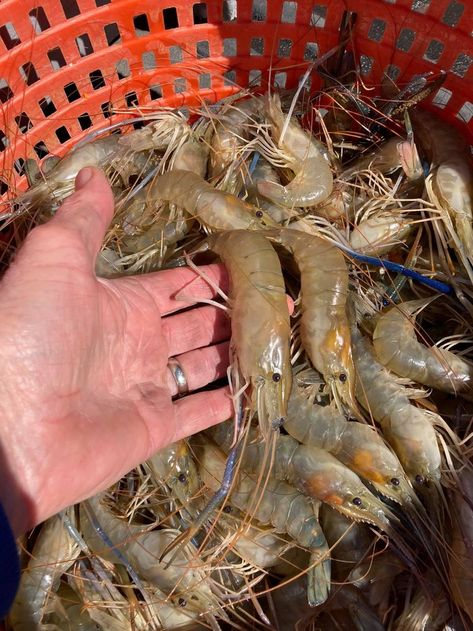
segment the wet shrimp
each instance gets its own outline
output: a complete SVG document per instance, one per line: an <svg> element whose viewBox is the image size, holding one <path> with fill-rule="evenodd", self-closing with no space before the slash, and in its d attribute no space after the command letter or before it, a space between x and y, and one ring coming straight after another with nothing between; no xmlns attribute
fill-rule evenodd
<svg viewBox="0 0 473 631"><path fill-rule="evenodd" d="M412 221L402 213L387 213L383 213L363 219L354 226L350 234L350 246L356 251L365 254L380 255L386 253L399 243L399 241L405 238L412 229Z"/></svg>
<svg viewBox="0 0 473 631"><path fill-rule="evenodd" d="M291 182L285 186L271 181L259 180L257 186L259 193L273 201L289 208L314 206L323 202L330 196L333 186L333 177L329 163L326 156L326 147L303 129L295 119L286 120L287 116L282 112L280 98L276 93L268 97L265 109L265 113L271 125L271 130L278 148L286 157L288 168L293 171L295 175Z"/></svg>
<svg viewBox="0 0 473 631"><path fill-rule="evenodd" d="M416 489L430 481L437 483L440 478L441 455L434 427L426 412L412 405L409 400L409 390L392 375L377 361L372 344L355 329L352 329L352 337L355 365L357 372L357 397L363 406L381 426L384 435L396 453L404 469Z"/></svg>
<svg viewBox="0 0 473 631"><path fill-rule="evenodd" d="M284 482L271 479L265 480L261 491L257 480L241 471L235 481L228 499L229 504L243 511L250 511L251 516L263 524L272 524L276 533L287 533L302 547L310 550L311 556L307 594L309 603L314 606L326 600L330 587L330 559L328 547L323 533L318 522L317 507L297 490ZM204 484L212 490L216 490L221 484L225 468L226 456L216 445L202 435L191 437L191 444L196 454L200 476Z"/></svg>
<svg viewBox="0 0 473 631"><path fill-rule="evenodd" d="M263 196L259 195L257 186L259 181L272 182L280 185L280 179L276 171L271 164L262 158L260 158L251 176L251 181L246 187L249 201L266 212L276 223L281 224L289 220L295 215L294 211L272 202Z"/></svg>
<svg viewBox="0 0 473 631"><path fill-rule="evenodd" d="M346 308L348 289L348 270L344 256L338 248L318 237L290 229L281 229L277 231L268 231L268 236L276 242L281 244L293 254L301 274L301 316L300 333L302 345L314 367L321 372L336 398L349 406L353 412L357 409L354 393L354 372L350 336L350 330Z"/></svg>
<svg viewBox="0 0 473 631"><path fill-rule="evenodd" d="M193 217L195 217L207 230L218 231L240 229L263 229L268 221L271 226L273 222L268 218L264 218L264 212L248 204L231 194L217 189L195 173L183 170L172 170L156 177L150 186L149 195L154 198L164 200L184 209Z"/></svg>
<svg viewBox="0 0 473 631"><path fill-rule="evenodd" d="M72 539L66 529L60 516L53 516L43 526L33 549L32 555L27 567L22 573L17 595L10 611L9 621L14 631L29 631L42 628L42 620L48 606L49 601L58 587L61 575L72 566L80 551L78 546Z"/></svg>
<svg viewBox="0 0 473 631"><path fill-rule="evenodd" d="M415 495L398 459L384 441L381 435L372 426L355 421L349 422L333 405L327 406L315 405L294 389L289 402L287 418L284 427L287 432L301 443L327 450L358 475L367 480L384 496L396 502L404 504L415 500Z"/></svg>
<svg viewBox="0 0 473 631"><path fill-rule="evenodd" d="M419 383L439 390L456 394L464 394L473 399L473 366L466 362L460 357L450 351L434 347L428 347L418 341L415 332L415 314L428 303L424 300L413 300L396 305L380 315L373 336L373 344L378 360L388 369L398 375Z"/></svg>

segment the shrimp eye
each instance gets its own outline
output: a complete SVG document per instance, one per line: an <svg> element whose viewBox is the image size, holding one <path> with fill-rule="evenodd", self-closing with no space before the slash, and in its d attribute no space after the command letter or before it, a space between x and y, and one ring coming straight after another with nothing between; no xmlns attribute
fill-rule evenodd
<svg viewBox="0 0 473 631"><path fill-rule="evenodd" d="M228 514L232 513L232 506L228 505L227 505L223 508L223 512Z"/></svg>
<svg viewBox="0 0 473 631"><path fill-rule="evenodd" d="M344 373L340 373L339 376L339 380L341 383L345 383L347 380L347 375Z"/></svg>
<svg viewBox="0 0 473 631"><path fill-rule="evenodd" d="M415 480L418 484L423 485L425 483L425 479L424 476L418 474L417 476L416 474Z"/></svg>
<svg viewBox="0 0 473 631"><path fill-rule="evenodd" d="M259 210L258 209L255 213L256 217L258 218L262 218L263 216L263 211Z"/></svg>
<svg viewBox="0 0 473 631"><path fill-rule="evenodd" d="M273 373L272 378L273 381L277 383L278 382L281 380L281 374L277 373Z"/></svg>
<svg viewBox="0 0 473 631"><path fill-rule="evenodd" d="M180 473L178 477L178 481L183 484L187 482L187 477L184 473Z"/></svg>
<svg viewBox="0 0 473 631"><path fill-rule="evenodd" d="M183 598L181 596L178 600L178 605L181 607L185 607L187 605L187 601Z"/></svg>
<svg viewBox="0 0 473 631"><path fill-rule="evenodd" d="M400 482L400 480L398 478L394 477L391 479L391 483L395 486L399 486Z"/></svg>
<svg viewBox="0 0 473 631"><path fill-rule="evenodd" d="M357 497L354 497L352 501L355 506L360 506L362 505L362 501L361 498Z"/></svg>

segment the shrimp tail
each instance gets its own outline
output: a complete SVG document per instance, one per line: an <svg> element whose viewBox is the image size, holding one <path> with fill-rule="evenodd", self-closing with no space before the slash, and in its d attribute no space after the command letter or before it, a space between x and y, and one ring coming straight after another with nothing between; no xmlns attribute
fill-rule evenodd
<svg viewBox="0 0 473 631"><path fill-rule="evenodd" d="M310 568L308 574L307 596L309 605L314 607L323 604L329 596L331 580L331 562L330 557L320 562L320 554L314 551L310 556Z"/></svg>

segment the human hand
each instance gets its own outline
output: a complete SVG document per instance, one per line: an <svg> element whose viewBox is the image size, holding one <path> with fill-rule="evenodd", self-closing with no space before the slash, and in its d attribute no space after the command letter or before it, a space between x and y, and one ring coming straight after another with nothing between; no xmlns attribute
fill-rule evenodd
<svg viewBox="0 0 473 631"><path fill-rule="evenodd" d="M175 299L179 290L197 301L214 297L216 291L190 268L181 268L141 276L108 280L96 278L94 270L96 256L113 213L113 196L105 178L98 169L82 169L76 180L76 193L67 199L50 222L32 230L0 284L0 357L3 372L0 384L0 500L17 535L62 509L107 487L163 446L226 419L233 413L227 387L194 394L172 401L178 389L167 366L169 357L178 355L191 391L202 387L227 373L229 323L223 311L209 305L186 310L190 306ZM203 268L208 277L225 289L228 281L223 267L215 265Z"/></svg>

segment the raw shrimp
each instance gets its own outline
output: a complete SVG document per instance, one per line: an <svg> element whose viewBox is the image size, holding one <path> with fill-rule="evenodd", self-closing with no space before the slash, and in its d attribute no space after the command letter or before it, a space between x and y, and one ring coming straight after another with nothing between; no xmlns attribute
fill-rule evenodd
<svg viewBox="0 0 473 631"><path fill-rule="evenodd" d="M356 421L350 422L332 405L322 406L314 404L294 389L289 402L287 418L284 427L289 434L304 444L317 447L329 451L353 471L370 482L381 494L396 502L404 504L415 500L415 495L398 459L384 441L381 435L371 426Z"/></svg>
<svg viewBox="0 0 473 631"><path fill-rule="evenodd" d="M350 246L356 251L365 254L381 255L389 251L401 240L408 235L412 228L412 221L401 213L382 213L364 219L354 226L350 234Z"/></svg>
<svg viewBox="0 0 473 631"><path fill-rule="evenodd" d="M288 400L292 385L292 375L289 344L291 332L284 280L279 259L273 247L263 234L235 230L209 238L208 247L219 255L226 267L230 277L230 304L232 315L231 326L232 330L231 347L240 373L244 381L252 390L252 401L256 403L260 427L264 436L268 436L271 429L278 428L286 416Z"/></svg>
<svg viewBox="0 0 473 631"><path fill-rule="evenodd" d="M298 122L294 119L287 121L287 116L282 112L280 100L276 93L268 97L265 112L271 124L272 133L279 149L287 156L287 166L294 172L295 176L291 182L285 186L271 181L259 180L257 186L259 193L275 202L287 207L307 207L319 204L328 198L332 192L333 182L333 176L327 159L325 146L301 128Z"/></svg>
<svg viewBox="0 0 473 631"><path fill-rule="evenodd" d="M286 481L308 496L326 503L355 521L362 521L373 524L388 534L392 532L392 525L397 524L397 519L383 502L373 495L354 472L325 450L313 446L301 445L291 436L279 436L270 473L277 479ZM262 442L246 444L241 454L241 467L250 473L260 472L262 462L261 453L267 448ZM228 448L231 435L227 424L223 423L207 431L217 443L222 445L224 450ZM249 437L254 438L252 433Z"/></svg>
<svg viewBox="0 0 473 631"><path fill-rule="evenodd" d="M449 125L431 113L417 109L410 112L410 116L415 133L425 151L430 162L432 178L432 187L426 186L431 202L440 204L441 209L450 215L466 255L469 259L473 259L473 229L472 225L473 209L473 169L471 163L471 156L469 143L453 126Z"/></svg>
<svg viewBox="0 0 473 631"><path fill-rule="evenodd" d="M415 314L431 300L412 300L392 307L379 317L373 336L373 344L378 360L388 369L398 375L439 390L456 394L466 394L473 398L473 367L461 358L450 351L434 347L427 347L417 340L415 332Z"/></svg>
<svg viewBox="0 0 473 631"><path fill-rule="evenodd" d="M230 504L244 511L250 510L252 516L263 524L273 524L276 533L287 533L301 546L311 551L311 562L307 595L310 605L318 605L326 600L330 587L330 560L328 547L323 533L318 522L317 509L312 502L288 484L271 479L265 480L263 493L259 493L258 482L242 471L236 479L228 500ZM191 444L196 453L200 476L204 484L213 490L220 486L223 478L226 459L225 454L201 434L191 438Z"/></svg>
<svg viewBox="0 0 473 631"><path fill-rule="evenodd" d="M71 567L79 553L79 547L71 538L62 521L61 516L53 516L43 526L33 549L32 555L27 567L22 573L17 595L10 612L9 621L14 631L32 631L42 629L42 620L48 605L48 600L58 587L61 575Z"/></svg>
<svg viewBox="0 0 473 631"><path fill-rule="evenodd" d="M430 480L436 483L440 477L441 456L434 427L426 412L412 405L409 400L409 390L391 375L376 359L372 344L354 328L352 334L354 357L357 374L357 396L363 407L371 413L373 417L380 425L386 438L395 451L406 473L417 488Z"/></svg>
<svg viewBox="0 0 473 631"><path fill-rule="evenodd" d="M170 110L153 114L153 120L142 128L120 136L118 142L121 155L125 152L131 152L136 153L146 151L164 151L170 147L173 148L187 140L192 133L192 129L189 125L185 116L181 113L176 113Z"/></svg>
<svg viewBox="0 0 473 631"><path fill-rule="evenodd" d="M270 163L260 157L254 170L251 175L251 182L247 185L248 201L266 212L276 223L280 224L287 221L295 215L294 211L288 209L283 206L275 204L262 196L258 194L257 186L259 181L271 182L280 184L280 180L275 170Z"/></svg>
<svg viewBox="0 0 473 631"><path fill-rule="evenodd" d="M173 170L156 177L149 188L149 195L153 198L164 200L183 208L209 230L260 229L265 227L265 222L274 223L268 219L262 220L264 212L246 203L229 193L216 189L196 174L189 171L179 170Z"/></svg>
<svg viewBox="0 0 473 631"><path fill-rule="evenodd" d="M300 270L301 280L301 312L300 334L302 344L310 360L316 369L321 372L337 398L349 405L351 410L357 409L354 393L354 384L355 380L350 338L350 330L346 308L348 289L348 270L344 256L338 248L318 237L295 230L282 229L278 231L267 231L270 238L281 244L292 253Z"/></svg>
<svg viewBox="0 0 473 631"><path fill-rule="evenodd" d="M200 141L195 135L192 135L177 149L172 159L170 166L171 170L183 170L192 172L204 179L207 172L207 165L209 154L209 148L205 143Z"/></svg>

